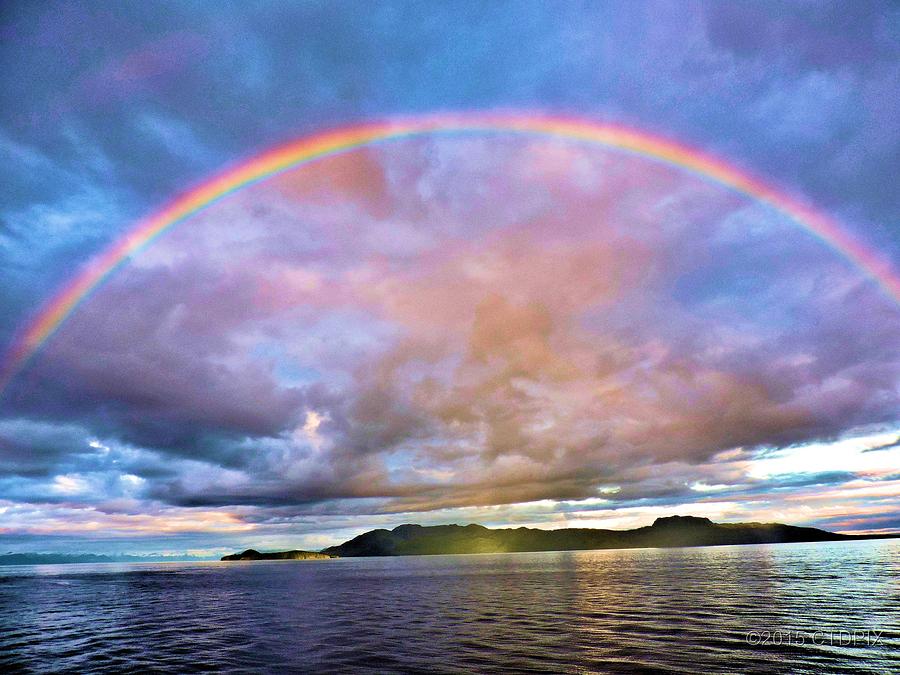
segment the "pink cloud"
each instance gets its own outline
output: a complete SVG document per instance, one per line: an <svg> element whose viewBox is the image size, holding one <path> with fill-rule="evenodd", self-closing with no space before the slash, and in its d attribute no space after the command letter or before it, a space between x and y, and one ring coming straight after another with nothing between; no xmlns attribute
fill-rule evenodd
<svg viewBox="0 0 900 675"><path fill-rule="evenodd" d="M706 498L690 492L691 483L740 485L747 477L715 459L722 451L792 443L837 434L855 425L888 421L896 409L900 320L883 309L883 300L846 270L848 283L826 294L799 294L843 264L804 233L776 215L685 174L641 159L523 138L494 148L468 140L401 143L312 164L227 200L166 235L81 307L51 344L31 375L57 397L55 411L100 409L106 430L150 447L159 444L175 457L199 456L212 465L241 467L241 479L196 481L188 475L154 486L158 497L182 503L263 504L346 498L380 500L377 509L395 511L483 506L536 500L595 498L602 486L619 486L619 499ZM314 448L295 433L311 411L321 419Z"/></svg>

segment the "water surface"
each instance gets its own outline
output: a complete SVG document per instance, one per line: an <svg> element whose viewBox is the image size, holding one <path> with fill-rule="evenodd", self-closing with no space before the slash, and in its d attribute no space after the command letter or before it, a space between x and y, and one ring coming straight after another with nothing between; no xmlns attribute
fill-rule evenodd
<svg viewBox="0 0 900 675"><path fill-rule="evenodd" d="M736 673L900 673L900 540L688 548L233 563L117 564L0 567L0 672L270 672L299 671L442 672L481 671Z"/></svg>

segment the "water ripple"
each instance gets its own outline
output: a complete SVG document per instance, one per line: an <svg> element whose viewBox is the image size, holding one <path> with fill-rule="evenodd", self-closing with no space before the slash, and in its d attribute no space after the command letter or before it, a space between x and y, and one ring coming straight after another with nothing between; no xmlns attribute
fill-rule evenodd
<svg viewBox="0 0 900 675"><path fill-rule="evenodd" d="M872 541L789 545L335 560L239 564L89 565L0 568L0 671L37 673L192 672L456 672L865 673L900 673L900 541ZM880 640L862 640L863 631L881 631Z"/></svg>

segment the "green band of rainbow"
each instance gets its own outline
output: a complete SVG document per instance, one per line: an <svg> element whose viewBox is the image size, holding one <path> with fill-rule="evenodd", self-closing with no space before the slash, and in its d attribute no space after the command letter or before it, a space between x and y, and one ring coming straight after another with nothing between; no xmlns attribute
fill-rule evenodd
<svg viewBox="0 0 900 675"><path fill-rule="evenodd" d="M360 124L312 135L267 151L214 177L176 199L160 211L140 221L120 239L86 265L77 276L60 289L22 329L6 354L0 368L0 392L33 356L83 300L122 264L167 230L232 192L304 163L379 142L426 134L451 132L536 134L595 144L636 154L687 170L764 203L785 214L847 259L881 287L891 299L900 304L900 280L890 264L845 231L832 219L757 178L701 151L652 134L618 125L564 117L525 113L503 114L444 114Z"/></svg>

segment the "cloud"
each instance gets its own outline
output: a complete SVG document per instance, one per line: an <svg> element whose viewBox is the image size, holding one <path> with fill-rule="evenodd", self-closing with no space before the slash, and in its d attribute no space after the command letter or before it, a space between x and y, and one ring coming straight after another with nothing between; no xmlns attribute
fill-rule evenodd
<svg viewBox="0 0 900 675"><path fill-rule="evenodd" d="M223 534L251 530L253 526L242 521L227 511L163 508L151 514L145 506L140 512L125 513L104 511L95 507L72 504L55 505L41 504L26 505L0 500L0 507L4 516L4 526L0 527L0 534L14 531L18 533L51 536L58 533L100 534L104 537L128 536L133 537L144 532L155 534L174 534L188 532L213 532Z"/></svg>
<svg viewBox="0 0 900 675"><path fill-rule="evenodd" d="M275 533L379 523L413 512L421 519L463 516L530 522L597 521L608 508L625 524L686 502L732 520L743 515L814 519L788 503L788 495L837 494L842 483L864 492L889 480L881 469L837 461L817 474L753 475L779 449L841 442L897 423L900 323L895 306L840 257L777 212L670 167L577 143L497 134L444 136L393 142L322 160L239 192L171 231L121 268L77 310L0 402L0 479L5 497L39 507L61 532L66 518L43 511L63 502L86 512L113 502L149 513L226 512L237 522L270 522ZM138 218L222 166L315 129L381 116L450 109L540 108L629 123L717 152L821 205L889 259L897 258L897 99L896 10L877 4L747 5L651 3L548 9L539 3L404 8L387 3L363 15L337 6L159 9L126 3L100 16L76 2L57 9L17 7L4 20L0 60L17 73L0 96L0 183L8 187L0 213L0 340L10 335L49 293ZM848 529L885 522L887 506L841 496ZM822 518L841 517L818 500Z"/></svg>
<svg viewBox="0 0 900 675"><path fill-rule="evenodd" d="M896 402L898 321L872 287L793 225L775 215L644 159L616 157L601 151L537 140L504 141L493 155L469 138L467 153L453 153L454 140L406 142L302 169L215 207L164 238L83 304L9 396L21 418L48 417L84 425L88 433L139 449L174 469L166 476L138 476L148 497L179 505L272 506L340 500L373 500L377 511L407 511L595 497L604 486L618 485L609 502L691 498L691 484L740 484L745 475L715 475L704 468L724 449L778 447L838 435L855 426L890 421ZM391 232L396 222L403 239L422 242L415 254L369 232ZM48 466L58 486L75 485L83 472ZM492 193L462 202L460 195L474 179L492 186ZM635 209L616 200L625 185ZM809 294L825 278L829 292Z"/></svg>

